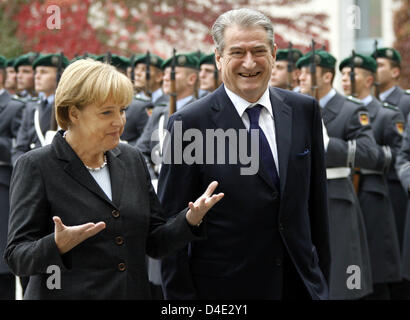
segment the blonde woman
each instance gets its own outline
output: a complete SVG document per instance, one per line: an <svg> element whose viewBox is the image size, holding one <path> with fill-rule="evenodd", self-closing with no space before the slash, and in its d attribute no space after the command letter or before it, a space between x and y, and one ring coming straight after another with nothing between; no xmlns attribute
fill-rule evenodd
<svg viewBox="0 0 410 320"><path fill-rule="evenodd" d="M223 197L223 193L212 195L218 182L211 183L203 195L167 222L160 217L161 207L151 184L143 156L135 149L119 142L125 123L125 107L131 103L133 88L129 79L109 65L87 59L74 62L64 71L56 92L55 103L57 121L62 130L57 133L51 145L26 153L17 162L12 176L11 189L11 210L8 239L5 258L12 271L18 276L31 276L24 298L29 299L150 299L150 291L145 262L145 254L159 258L186 245L190 241L201 238L204 234L203 225L199 226L205 213Z"/></svg>

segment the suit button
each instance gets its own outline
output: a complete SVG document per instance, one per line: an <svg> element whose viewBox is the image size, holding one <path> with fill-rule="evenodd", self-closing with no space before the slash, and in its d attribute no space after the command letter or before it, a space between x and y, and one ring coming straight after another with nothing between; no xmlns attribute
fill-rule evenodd
<svg viewBox="0 0 410 320"><path fill-rule="evenodd" d="M119 236L118 235L115 239L116 244L118 245L122 245L124 242L124 241L123 237Z"/></svg>
<svg viewBox="0 0 410 320"><path fill-rule="evenodd" d="M114 210L112 211L112 215L114 218L118 218L120 216L120 212L118 210Z"/></svg>
<svg viewBox="0 0 410 320"><path fill-rule="evenodd" d="M281 267L282 265L282 260L279 258L277 258L276 261L276 266Z"/></svg>
<svg viewBox="0 0 410 320"><path fill-rule="evenodd" d="M121 271L121 272L126 270L126 266L125 263L119 263L118 266L118 270Z"/></svg>

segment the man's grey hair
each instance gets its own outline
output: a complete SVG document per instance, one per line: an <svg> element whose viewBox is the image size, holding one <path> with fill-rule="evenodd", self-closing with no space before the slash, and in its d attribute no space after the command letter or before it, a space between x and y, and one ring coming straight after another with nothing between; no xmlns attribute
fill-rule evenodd
<svg viewBox="0 0 410 320"><path fill-rule="evenodd" d="M262 13L258 11L251 9L245 8L240 9L232 10L226 12L219 16L213 25L211 31L212 35L217 51L222 54L225 48L225 44L224 33L226 28L235 25L243 28L262 27L266 30L271 51L274 45L274 31L272 23L269 18Z"/></svg>

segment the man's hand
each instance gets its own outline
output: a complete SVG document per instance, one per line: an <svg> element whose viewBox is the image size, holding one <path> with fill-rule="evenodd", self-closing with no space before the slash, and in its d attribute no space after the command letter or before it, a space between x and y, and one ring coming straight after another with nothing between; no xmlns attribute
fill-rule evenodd
<svg viewBox="0 0 410 320"><path fill-rule="evenodd" d="M216 195L212 195L214 191L218 185L218 182L214 181L208 185L208 187L204 194L195 201L195 203L189 201L189 209L186 214L186 218L189 224L193 226L197 226L201 223L203 218L208 211L219 201L223 198L224 194L220 193Z"/></svg>
<svg viewBox="0 0 410 320"><path fill-rule="evenodd" d="M106 225L104 222L99 222L96 224L92 223L88 223L76 226L65 226L61 220L58 216L54 216L53 220L55 224L55 231L54 235L56 244L61 255L69 251L76 246L81 243L85 240L95 235L104 229Z"/></svg>

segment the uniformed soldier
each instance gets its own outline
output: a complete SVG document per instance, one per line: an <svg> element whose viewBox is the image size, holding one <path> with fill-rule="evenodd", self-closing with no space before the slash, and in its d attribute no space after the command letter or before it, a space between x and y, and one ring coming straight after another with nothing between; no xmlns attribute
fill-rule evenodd
<svg viewBox="0 0 410 320"><path fill-rule="evenodd" d="M179 110L195 100L195 84L198 78L199 61L196 54L179 54L175 56L175 88L176 92L171 92L171 78L170 80L172 57L163 62L162 67L164 71L163 84L163 90L166 95L176 94L176 109ZM164 107L158 106L155 107L142 135L138 141L136 147L144 154L151 176L153 184L156 190L157 183L160 167L153 164L151 160L151 156L154 152L156 157L161 157L161 150L169 115L169 105ZM152 286L153 296L154 299L163 299L161 284L160 261L148 257L148 270L149 280Z"/></svg>
<svg viewBox="0 0 410 320"><path fill-rule="evenodd" d="M221 77L219 77L218 71L216 67L215 60L215 54L214 53L202 56L199 62L200 69L199 74L199 87L198 98L200 98L211 92L215 90L220 86L222 82Z"/></svg>
<svg viewBox="0 0 410 320"><path fill-rule="evenodd" d="M69 65L69 61L65 56L58 54L45 54L38 57L33 63L33 68L36 72L35 79L35 88L37 92L42 93L41 98L35 99L31 99L26 105L23 115L22 123L17 134L17 141L15 146L12 150L12 162L14 165L19 156L30 150L43 146L51 142L52 136L52 131L57 130L55 117L53 113L54 107L54 94L57 86L58 74L60 64L62 69ZM51 135L46 134L49 130Z"/></svg>
<svg viewBox="0 0 410 320"><path fill-rule="evenodd" d="M382 300L390 299L389 283L401 281L400 262L400 248L396 228L393 209L389 194L389 190L387 182L387 174L393 169L396 155L401 146L404 123L403 115L399 109L386 103L382 104L371 94L375 79L375 74L377 70L377 61L370 56L356 54L343 60L339 67L342 74L342 84L346 95L352 94L350 74L354 63L355 79L355 84L357 96L367 108L370 116L362 117L362 121L371 123L374 136L378 146L378 159L376 168L365 163L360 166L360 176L359 199L365 222L370 253L373 279L373 293L366 298Z"/></svg>
<svg viewBox="0 0 410 320"><path fill-rule="evenodd" d="M281 49L277 50L275 63L273 67L270 81L270 85L272 86L295 91L295 92L299 92L300 89L299 84L300 69L295 66L297 62L303 55L301 51L297 49L293 48L291 49ZM293 63L290 69L289 67L289 63Z"/></svg>
<svg viewBox="0 0 410 320"><path fill-rule="evenodd" d="M121 141L126 142L134 146L137 140L141 135L146 124L148 120L147 108L150 108L151 102L134 97L131 103L127 108L125 112L126 116L126 122L123 133L121 136ZM125 74L128 67L130 63L130 59L125 57L113 54L105 54L97 57L96 60L103 62L108 62L115 67L119 71Z"/></svg>
<svg viewBox="0 0 410 320"><path fill-rule="evenodd" d="M17 74L14 68L14 64L15 60L13 57L12 59L8 59L6 65L6 79L4 87L11 95L15 95L17 91Z"/></svg>
<svg viewBox="0 0 410 320"><path fill-rule="evenodd" d="M7 61L5 57L0 56L0 258L0 300L15 300L15 277L5 263L3 257L4 250L6 246L7 241L9 206L9 188L12 171L11 158L10 154L13 142L17 135L17 132L21 122L22 114L24 103L18 99L13 97L5 88Z"/></svg>
<svg viewBox="0 0 410 320"><path fill-rule="evenodd" d="M399 52L392 48L381 48L376 50L378 52L373 52L372 56L377 58L377 62L378 66L377 71L377 79L379 84L380 94L380 100L395 106L398 106L403 113L405 118L406 119L410 109L410 90L403 90L398 84L401 74L401 56Z"/></svg>
<svg viewBox="0 0 410 320"><path fill-rule="evenodd" d="M197 58L196 54L178 54L175 58L175 93L171 93L171 78L170 80L172 58L167 59L162 66L164 70L163 85L163 90L166 95L176 94L176 111L195 100L195 83L198 77L199 60ZM154 152L156 157L160 157L160 150L163 140L163 131L166 127L169 113L169 104L165 107L155 107L142 135L138 140L136 146L145 156L147 160L151 162L152 153ZM153 171L151 165L151 177L155 182L158 177L159 171L157 166Z"/></svg>
<svg viewBox="0 0 410 320"><path fill-rule="evenodd" d="M402 260L402 272L403 280L401 290L396 290L400 292L396 297L398 299L403 299L410 300L410 292L409 288L410 282L410 204L407 207L407 215L404 221L404 227L403 225L404 232L403 237ZM401 148L397 156L396 165L396 170L403 186L407 192L408 196L410 193L410 114L407 119L407 123Z"/></svg>
<svg viewBox="0 0 410 320"><path fill-rule="evenodd" d="M379 48L377 52L373 52L372 56L377 58L378 69L377 70L377 79L379 83L380 94L379 97L381 101L399 107L406 119L410 109L410 90L404 90L398 86L398 82L400 78L401 68L401 56L399 52L392 48ZM390 198L391 198L395 215L396 226L401 252L403 252L405 218L406 218L408 196L397 177L395 170L392 170L388 177ZM404 279L400 284L394 284L390 286L393 299L399 299L410 296L410 283Z"/></svg>
<svg viewBox="0 0 410 320"><path fill-rule="evenodd" d="M31 52L18 57L14 62L14 68L17 74L17 95L27 101L33 97L37 96L34 86L34 71L32 67L33 62L40 54Z"/></svg>
<svg viewBox="0 0 410 320"><path fill-rule="evenodd" d="M356 166L361 166L368 163L376 164L378 155L376 143L373 136L369 122L360 121L362 116L368 116L368 112L361 102L351 97L345 97L338 93L332 86L335 74L336 59L330 54L318 49L313 60L311 52L299 59L296 66L301 69L300 82L301 92L306 94L311 93L313 78L310 72L310 66L312 62L316 63L316 84L318 92L319 104L322 109L324 141L326 157L329 203L329 209L331 264L329 290L331 299L357 299L365 296L372 291L370 259L363 217L351 178L352 169ZM360 272L360 285L353 288L348 286L349 277L352 272ZM361 271L349 269L359 267Z"/></svg>

